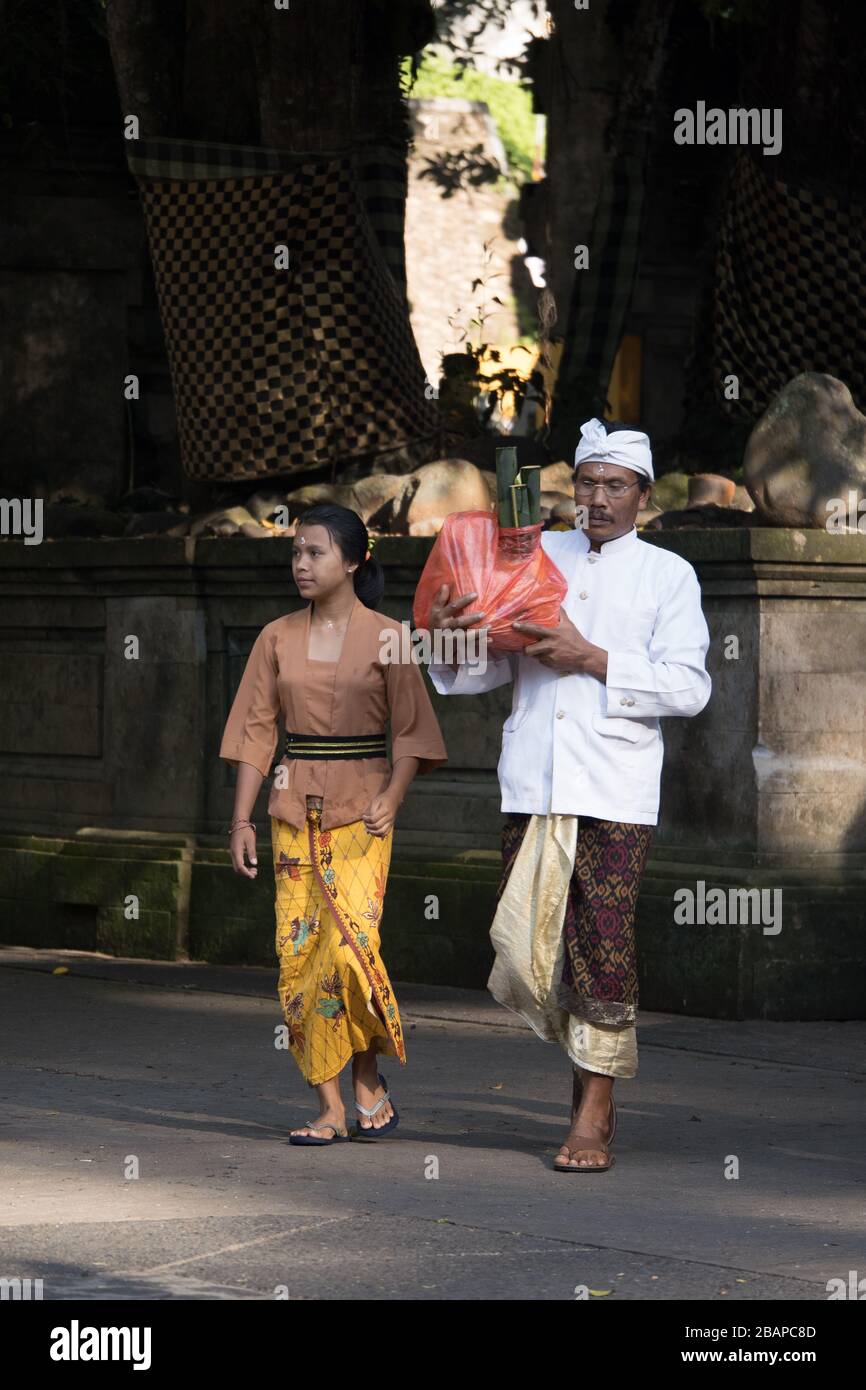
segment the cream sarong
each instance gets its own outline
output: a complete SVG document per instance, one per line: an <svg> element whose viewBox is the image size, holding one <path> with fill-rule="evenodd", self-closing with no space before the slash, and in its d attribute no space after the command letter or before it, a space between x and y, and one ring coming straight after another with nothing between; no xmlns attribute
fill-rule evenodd
<svg viewBox="0 0 866 1390"><path fill-rule="evenodd" d="M635 1077L637 1070L636 1028L586 1022L562 1009L557 1000L557 987L562 975L565 948L563 930L569 887L575 863L578 828L578 817L552 814L530 816L489 933L497 955L487 986L497 1001L521 1016L543 1040L559 1042L573 1063L587 1070L621 1078Z"/></svg>

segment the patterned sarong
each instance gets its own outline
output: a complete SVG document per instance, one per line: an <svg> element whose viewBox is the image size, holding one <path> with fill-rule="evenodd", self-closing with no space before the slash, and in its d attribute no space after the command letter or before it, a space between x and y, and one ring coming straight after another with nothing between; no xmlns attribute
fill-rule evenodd
<svg viewBox="0 0 866 1390"><path fill-rule="evenodd" d="M370 836L361 820L323 832L318 811L310 810L303 831L272 817L272 834L276 888L276 949L280 964L278 992L290 1050L309 1085L316 1085L339 1074L354 1053L374 1049L406 1061L403 1034L397 1005L380 953L379 926L391 854L392 834L382 837Z"/></svg>
<svg viewBox="0 0 866 1390"><path fill-rule="evenodd" d="M503 874L491 936L497 955L488 986L498 1001L522 1015L542 1038L559 1042L576 1065L615 1076L634 1076L637 1064L634 1025L638 1000L634 920L638 892L651 841L652 827L579 817L511 815L503 828Z"/></svg>

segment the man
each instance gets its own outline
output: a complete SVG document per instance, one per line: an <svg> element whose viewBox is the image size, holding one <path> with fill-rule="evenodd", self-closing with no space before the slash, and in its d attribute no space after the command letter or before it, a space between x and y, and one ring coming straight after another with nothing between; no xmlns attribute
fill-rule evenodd
<svg viewBox="0 0 866 1390"><path fill-rule="evenodd" d="M517 621L513 626L535 639L521 653L490 658L483 674L463 666L429 668L436 690L451 695L486 691L514 680L512 711L504 726L498 773L502 792L504 872L491 936L497 957L487 986L500 1002L520 1013L543 1039L559 1041L574 1065L571 1128L553 1164L558 1172L604 1172L615 1162L609 1153L617 1118L612 1094L615 1078L637 1075L635 1019L638 999L634 929L635 906L658 812L663 745L659 718L698 715L709 699L711 683L704 664L709 641L696 574L685 559L639 539L634 521L650 500L653 471L649 438L616 422L584 423L575 456L574 492L579 530L542 533L541 543L569 582L557 629ZM452 598L444 585L431 614L430 628L464 628L484 620L484 613L467 611L476 593Z"/></svg>

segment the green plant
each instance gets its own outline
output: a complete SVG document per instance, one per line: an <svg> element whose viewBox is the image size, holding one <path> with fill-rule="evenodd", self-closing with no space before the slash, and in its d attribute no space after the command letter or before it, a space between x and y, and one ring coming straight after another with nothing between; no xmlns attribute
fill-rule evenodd
<svg viewBox="0 0 866 1390"><path fill-rule="evenodd" d="M530 91L520 83L491 76L469 67L456 67L435 54L425 54L411 86L411 96L422 99L452 97L485 102L495 123L509 162L511 173L529 179L532 173L535 144L535 122Z"/></svg>

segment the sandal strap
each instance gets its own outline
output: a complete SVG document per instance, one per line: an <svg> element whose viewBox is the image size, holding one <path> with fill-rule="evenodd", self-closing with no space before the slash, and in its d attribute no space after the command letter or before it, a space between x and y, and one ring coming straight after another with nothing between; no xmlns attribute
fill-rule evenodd
<svg viewBox="0 0 866 1390"><path fill-rule="evenodd" d="M355 1107L361 1114L371 1119L377 1114L383 1106L390 1098L388 1090L386 1089L384 1095L377 1101L373 1107L368 1108L356 1100Z"/></svg>
<svg viewBox="0 0 866 1390"><path fill-rule="evenodd" d="M574 1137L576 1141L573 1145L562 1145L567 1149L570 1161L579 1152L602 1152L607 1158L609 1154L608 1144L594 1137L578 1135Z"/></svg>
<svg viewBox="0 0 866 1390"><path fill-rule="evenodd" d="M309 1122L302 1128L310 1129L320 1133L324 1129L331 1128L336 1138L339 1132L336 1126L329 1122L318 1124L314 1122Z"/></svg>

